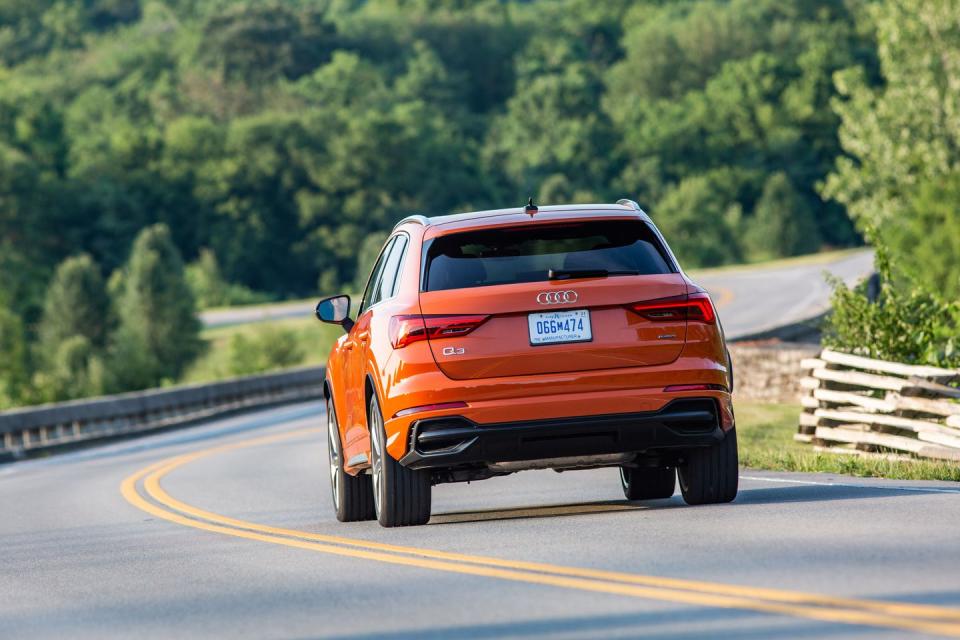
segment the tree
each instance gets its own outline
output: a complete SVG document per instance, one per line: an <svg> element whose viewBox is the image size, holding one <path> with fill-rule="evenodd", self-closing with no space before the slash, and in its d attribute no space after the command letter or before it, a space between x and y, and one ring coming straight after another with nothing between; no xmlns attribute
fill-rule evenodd
<svg viewBox="0 0 960 640"><path fill-rule="evenodd" d="M0 369L0 407L8 407L15 406L25 401L29 394L29 369L27 345L22 320L5 306L0 306L0 362L4 363Z"/></svg>
<svg viewBox="0 0 960 640"><path fill-rule="evenodd" d="M45 401L60 401L103 394L108 385L102 352L94 348L86 337L75 334L59 343L56 349L46 360L43 369L34 375L34 386L38 397Z"/></svg>
<svg viewBox="0 0 960 640"><path fill-rule="evenodd" d="M192 293L186 281L181 256L172 242L168 228L162 224L145 228L137 237L124 271L123 288L117 306L119 325L110 363L111 373L117 388L135 389L158 385L164 381L176 379L201 351L202 343L199 337L200 326Z"/></svg>
<svg viewBox="0 0 960 640"><path fill-rule="evenodd" d="M769 177L764 185L763 192L754 211L752 219L746 221L747 227L744 240L749 252L754 259L769 259L782 256L790 256L813 252L822 244L816 224L813 211L809 205L793 186L785 174L781 172Z"/></svg>
<svg viewBox="0 0 960 640"><path fill-rule="evenodd" d="M843 204L861 229L875 229L879 241L888 246L895 263L925 289L956 297L960 294L960 263L957 239L960 231L955 202L960 190L960 60L960 2L956 0L893 1L871 5L871 15L876 25L882 86L872 87L863 68L852 68L836 76L836 81L843 98L833 104L842 121L839 136L847 155L839 159L822 192Z"/></svg>
<svg viewBox="0 0 960 640"><path fill-rule="evenodd" d="M37 370L34 377L34 386L39 397L48 401L57 401L99 394L104 391L105 384L104 355L113 325L113 311L106 285L98 267L88 254L80 254L61 262L47 290L43 312L37 331Z"/></svg>
<svg viewBox="0 0 960 640"><path fill-rule="evenodd" d="M685 179L667 193L650 213L669 240L682 263L692 266L713 266L738 260L742 255L731 222L738 220L740 210L731 192L731 183L720 175L702 175Z"/></svg>
<svg viewBox="0 0 960 640"><path fill-rule="evenodd" d="M362 295L365 286L381 250L386 242L388 235L386 232L373 232L366 237L361 244L357 254L356 276L353 283L354 291L358 294ZM332 293L324 290L323 294Z"/></svg>
<svg viewBox="0 0 960 640"><path fill-rule="evenodd" d="M79 336L87 341L91 350L102 351L106 346L112 322L113 314L105 282L98 267L88 254L80 254L66 260L60 264L47 290L42 317L38 329L38 350L42 354L41 361L46 364L50 363L64 341Z"/></svg>
<svg viewBox="0 0 960 640"><path fill-rule="evenodd" d="M834 101L834 108L841 118L839 137L847 156L840 157L823 190L824 195L842 202L861 228L876 226L882 236L884 224L906 214L919 185L935 181L960 169L960 2L956 0L892 0L870 5L870 14L876 26L880 67L884 82L880 87L872 87L867 71L860 67L853 67L836 75L836 83L842 99Z"/></svg>
<svg viewBox="0 0 960 640"><path fill-rule="evenodd" d="M216 255L212 250L204 248L200 251L200 255L197 260L186 267L185 274L189 286L199 307L203 309L219 306L251 304L269 301L269 297L240 285L229 283L223 278Z"/></svg>
<svg viewBox="0 0 960 640"><path fill-rule="evenodd" d="M953 173L943 178L921 184L906 205L903 215L891 221L885 228L885 239L889 244L893 253L899 257L901 267L916 282L928 290L937 292L948 300L960 300L960 173Z"/></svg>

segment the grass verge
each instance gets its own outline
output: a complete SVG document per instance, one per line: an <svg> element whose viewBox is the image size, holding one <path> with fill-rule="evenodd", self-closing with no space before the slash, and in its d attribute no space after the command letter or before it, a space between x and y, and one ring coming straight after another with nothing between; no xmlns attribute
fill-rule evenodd
<svg viewBox="0 0 960 640"><path fill-rule="evenodd" d="M239 375L264 372L298 366L317 366L325 364L333 343L343 332L339 327L322 323L312 317L298 317L204 329L201 335L207 344L207 350L189 369L184 376L182 383L195 383L215 381ZM238 370L238 362L242 359L237 351L243 349L253 349L264 352L255 358L254 370ZM289 349L281 360L271 358L270 345L282 340L291 346L298 356L291 358Z"/></svg>
<svg viewBox="0 0 960 640"><path fill-rule="evenodd" d="M817 452L809 445L793 441L800 409L797 405L735 402L740 463L744 467L778 471L832 473L863 477L877 477L907 480L935 480L960 481L960 464L942 461L920 460L888 460L878 457L863 457L854 455Z"/></svg>

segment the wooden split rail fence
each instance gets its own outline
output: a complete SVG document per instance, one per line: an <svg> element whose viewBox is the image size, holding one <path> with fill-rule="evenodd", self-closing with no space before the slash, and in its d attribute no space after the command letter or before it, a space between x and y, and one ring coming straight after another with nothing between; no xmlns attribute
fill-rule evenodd
<svg viewBox="0 0 960 640"><path fill-rule="evenodd" d="M801 379L803 410L795 439L828 451L861 454L880 453L960 462L960 387L960 370L887 362L839 352L827 349L817 357L803 360L800 364L806 375Z"/></svg>

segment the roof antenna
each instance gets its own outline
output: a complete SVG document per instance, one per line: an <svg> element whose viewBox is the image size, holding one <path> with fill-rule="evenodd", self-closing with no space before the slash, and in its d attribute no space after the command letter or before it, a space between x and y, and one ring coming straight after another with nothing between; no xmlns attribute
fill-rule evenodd
<svg viewBox="0 0 960 640"><path fill-rule="evenodd" d="M538 207L535 205L532 197L530 197L523 211L531 216L532 216L538 212Z"/></svg>

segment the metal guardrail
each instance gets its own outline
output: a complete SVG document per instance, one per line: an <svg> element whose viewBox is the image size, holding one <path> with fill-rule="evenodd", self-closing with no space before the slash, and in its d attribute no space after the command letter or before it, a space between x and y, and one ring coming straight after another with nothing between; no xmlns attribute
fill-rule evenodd
<svg viewBox="0 0 960 640"><path fill-rule="evenodd" d="M324 367L308 367L211 383L141 391L83 400L21 408L0 413L0 457L20 457L34 451L77 443L147 432L177 426L228 413L283 403L322 398Z"/></svg>

